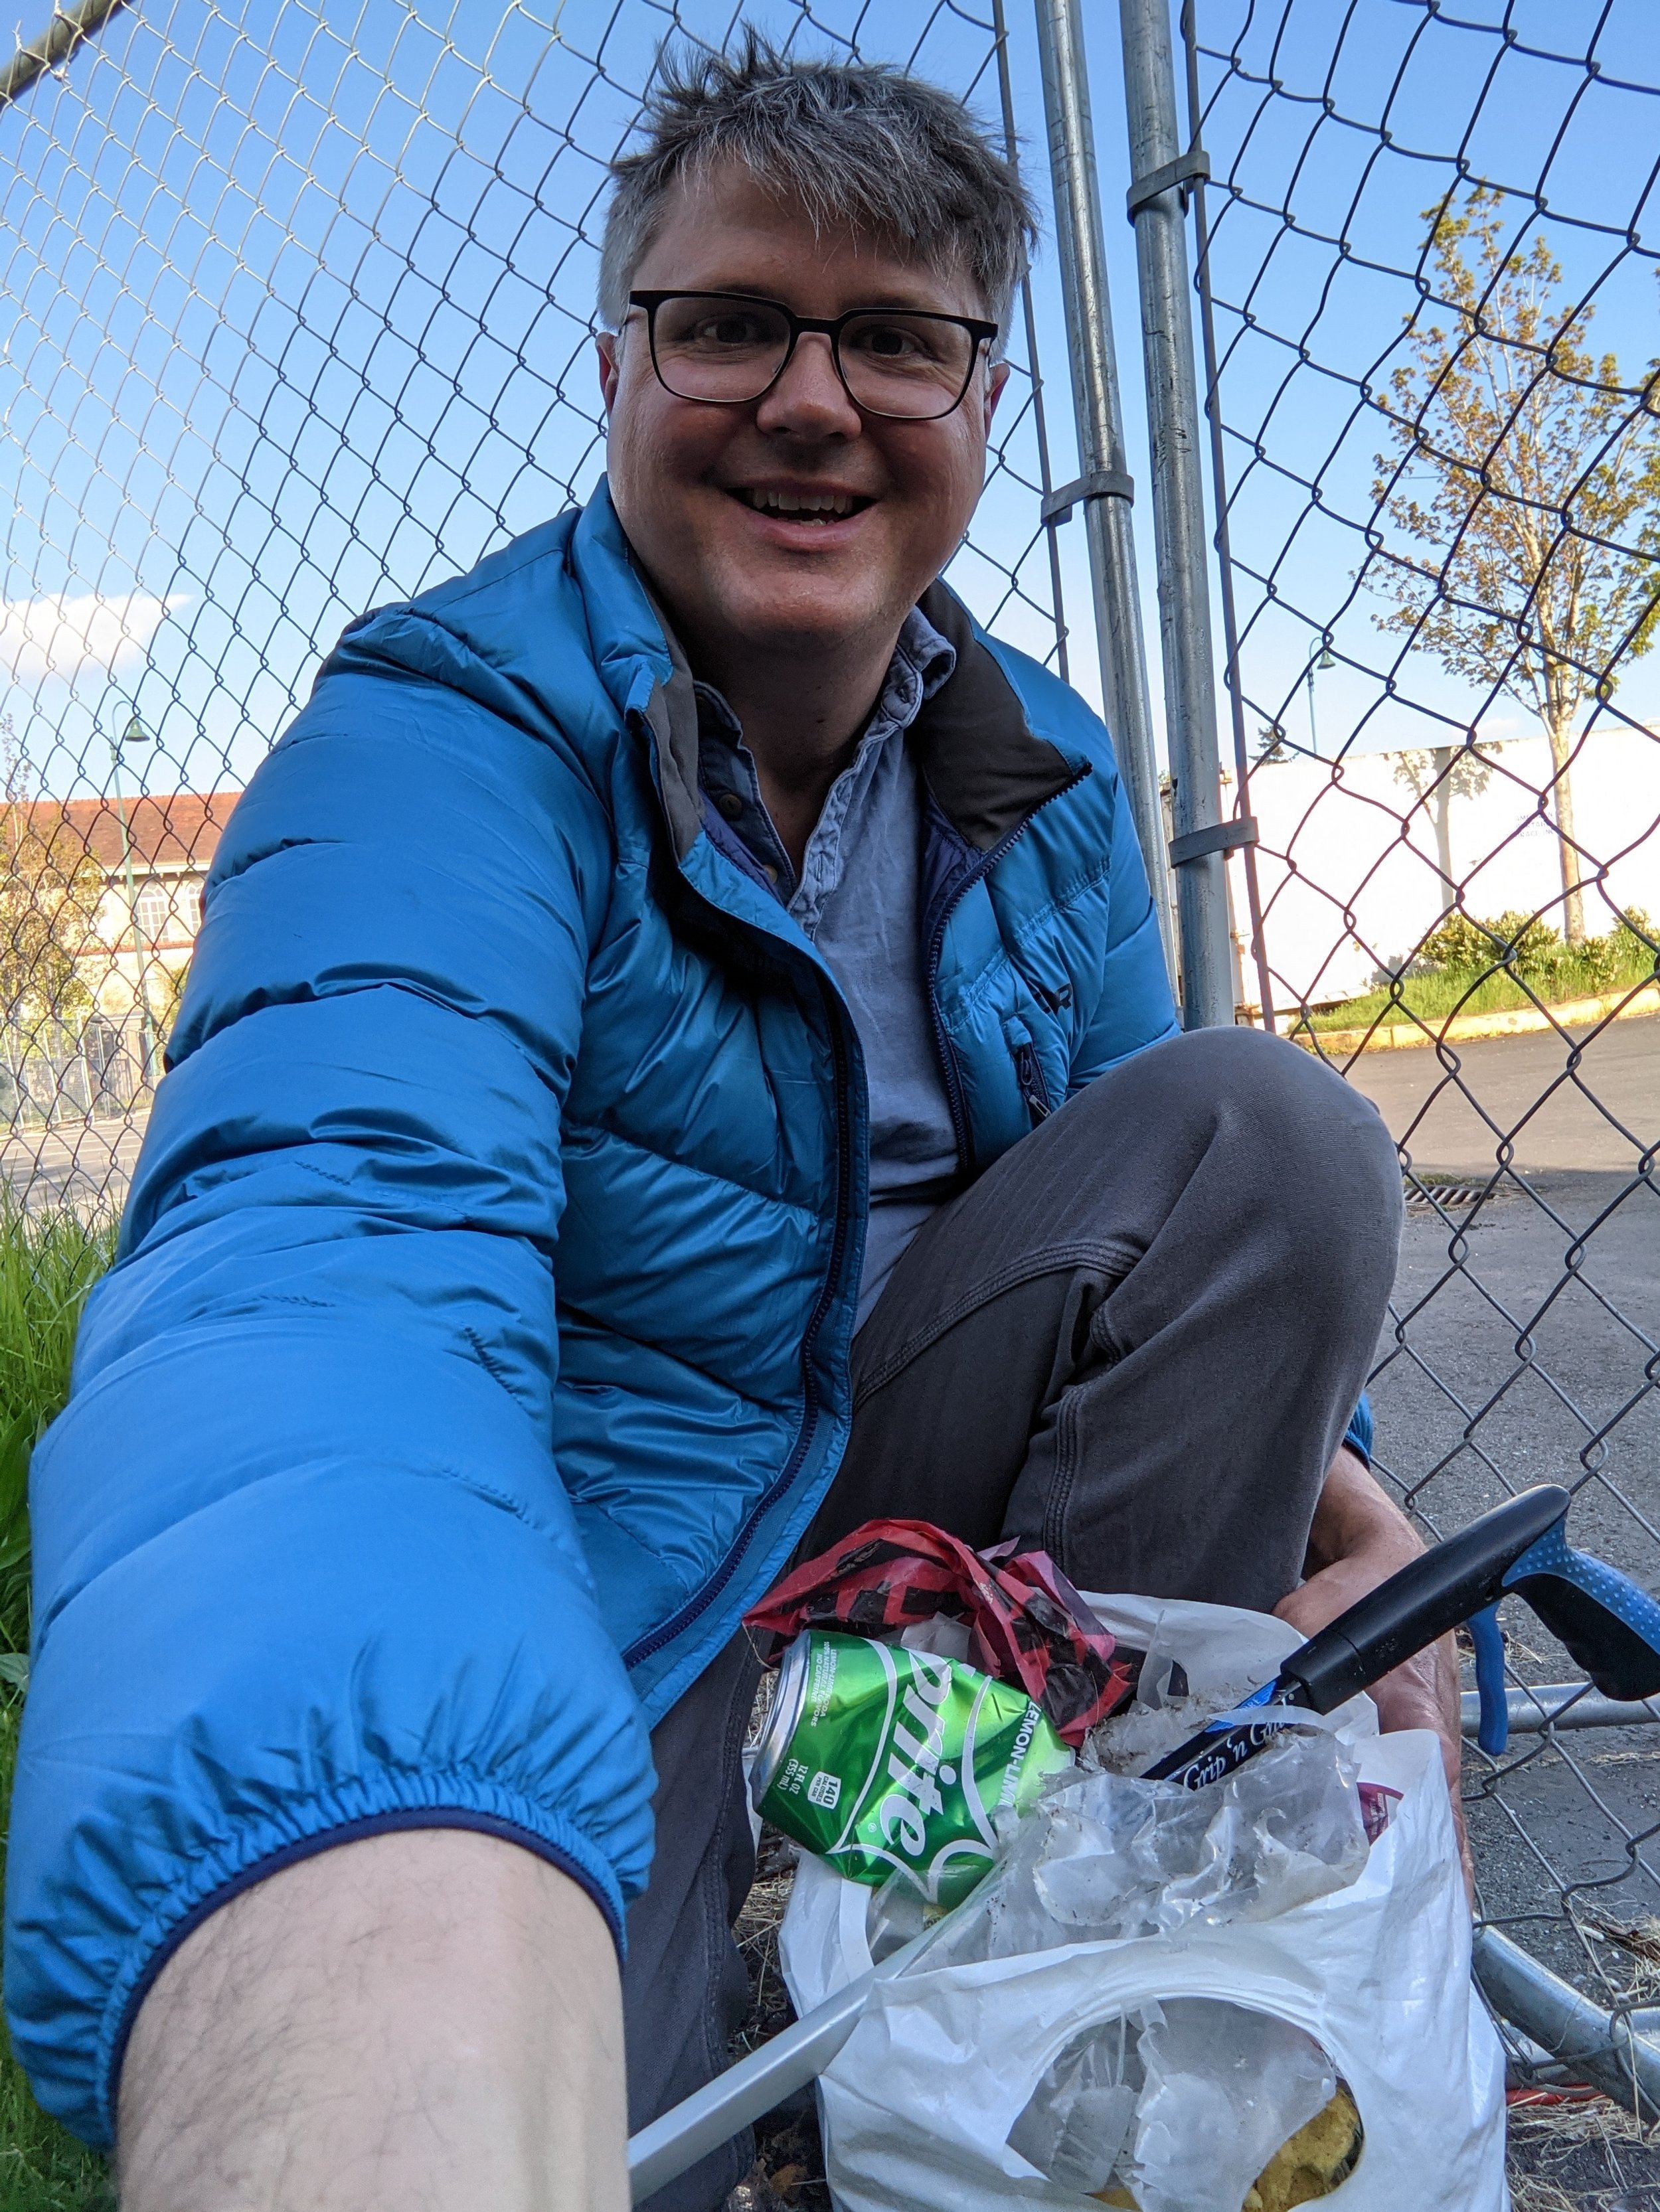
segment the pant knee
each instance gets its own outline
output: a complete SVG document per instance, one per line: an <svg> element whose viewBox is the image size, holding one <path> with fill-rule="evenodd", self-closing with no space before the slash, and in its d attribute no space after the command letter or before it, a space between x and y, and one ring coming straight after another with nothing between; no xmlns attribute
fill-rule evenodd
<svg viewBox="0 0 1660 2212"><path fill-rule="evenodd" d="M1335 1272L1393 1273L1403 1208L1398 1152L1373 1103L1309 1053L1283 1039L1243 1027L1190 1031L1145 1055L1161 1093L1157 1103L1166 1128L1189 1128L1252 1212L1268 1211L1300 1244L1328 1243ZM1150 1064L1161 1054L1169 1056L1157 1071Z"/></svg>

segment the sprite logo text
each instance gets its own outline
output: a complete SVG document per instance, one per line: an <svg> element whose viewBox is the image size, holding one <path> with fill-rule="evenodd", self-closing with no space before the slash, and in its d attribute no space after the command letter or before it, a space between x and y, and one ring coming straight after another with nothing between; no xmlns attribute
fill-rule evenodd
<svg viewBox="0 0 1660 2212"><path fill-rule="evenodd" d="M956 1766L941 1764L945 1725L942 1709L951 1686L951 1663L912 1653L916 1678L905 1687L901 1702L905 1716L921 1732L913 1735L901 1720L893 1729L894 1749L887 1761L887 1775L897 1788L881 1802L877 1821L885 1841L895 1842L913 1859L920 1857L927 1842L926 1820L945 1809L939 1784L952 1785L958 1778Z"/></svg>

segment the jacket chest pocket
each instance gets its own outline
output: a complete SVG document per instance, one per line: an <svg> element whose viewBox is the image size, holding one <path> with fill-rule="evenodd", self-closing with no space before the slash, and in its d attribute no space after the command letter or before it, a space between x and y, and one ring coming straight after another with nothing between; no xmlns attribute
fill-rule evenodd
<svg viewBox="0 0 1660 2212"><path fill-rule="evenodd" d="M1051 1093L1031 1027L1022 1015L1013 1014L1006 1018L1003 1026L1005 1040L1011 1055L1018 1091L1034 1127L1049 1117L1056 1102Z"/></svg>

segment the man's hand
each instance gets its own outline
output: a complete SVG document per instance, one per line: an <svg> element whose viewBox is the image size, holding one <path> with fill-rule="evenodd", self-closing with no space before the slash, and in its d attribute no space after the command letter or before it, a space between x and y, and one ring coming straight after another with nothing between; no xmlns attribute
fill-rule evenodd
<svg viewBox="0 0 1660 2212"><path fill-rule="evenodd" d="M1332 1462L1314 1517L1307 1549L1307 1579L1275 1607L1277 1615L1310 1638L1416 1557L1426 1548L1411 1525L1383 1492L1359 1457L1345 1445ZM1448 1635L1383 1678L1370 1689L1384 1732L1424 1727L1439 1735L1467 1887L1474 1896L1474 1872L1461 1802L1462 1745L1460 1670L1455 1639Z"/></svg>

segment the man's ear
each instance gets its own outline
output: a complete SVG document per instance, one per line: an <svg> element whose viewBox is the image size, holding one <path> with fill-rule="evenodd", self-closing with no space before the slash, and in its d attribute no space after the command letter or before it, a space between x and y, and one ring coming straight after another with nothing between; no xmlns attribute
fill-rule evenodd
<svg viewBox="0 0 1660 2212"><path fill-rule="evenodd" d="M611 410L620 373L617 334L601 331L595 334L599 374L604 408L608 416Z"/></svg>
<svg viewBox="0 0 1660 2212"><path fill-rule="evenodd" d="M998 403L1011 373L1010 364L1006 361L998 361L989 365L987 379L983 419L985 431L988 434Z"/></svg>

